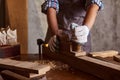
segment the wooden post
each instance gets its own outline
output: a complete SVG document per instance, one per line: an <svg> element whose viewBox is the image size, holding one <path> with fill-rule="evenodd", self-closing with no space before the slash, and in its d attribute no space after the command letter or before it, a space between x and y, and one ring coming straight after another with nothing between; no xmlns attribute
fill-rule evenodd
<svg viewBox="0 0 120 80"><path fill-rule="evenodd" d="M27 9L28 5L27 6L28 1L27 3L28 0L4 0L6 1L5 5L6 3L5 9L6 7L6 13L7 11L6 15L7 13L6 19L9 19L8 23L9 21L9 27L10 25L11 29L17 29L17 38L19 39L17 39L21 46L21 53L27 53L28 51L28 23L27 18L28 20L28 16L27 13L28 15L27 11L28 7Z"/></svg>

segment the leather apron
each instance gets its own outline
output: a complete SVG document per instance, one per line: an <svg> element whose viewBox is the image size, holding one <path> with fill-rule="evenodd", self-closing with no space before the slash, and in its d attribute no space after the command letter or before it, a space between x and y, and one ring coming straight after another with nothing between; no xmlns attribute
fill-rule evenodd
<svg viewBox="0 0 120 80"><path fill-rule="evenodd" d="M76 23L81 26L83 23L86 13L85 6L85 2L84 1L86 0L58 0L59 2L59 11L57 15L58 25L60 30L61 29L67 31L68 31L68 32L71 37L71 34L69 33L70 29L71 23ZM88 42L86 43L82 46L84 51L86 51L88 54L91 50L91 46L90 35L88 37ZM46 41L47 43L52 35L50 28L49 27L47 33L46 37Z"/></svg>

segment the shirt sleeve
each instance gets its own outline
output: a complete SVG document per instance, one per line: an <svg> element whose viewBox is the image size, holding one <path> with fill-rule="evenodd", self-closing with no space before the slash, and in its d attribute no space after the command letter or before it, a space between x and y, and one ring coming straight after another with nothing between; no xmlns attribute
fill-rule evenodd
<svg viewBox="0 0 120 80"><path fill-rule="evenodd" d="M41 8L42 6L42 12L46 14L47 13L47 9L50 8L54 8L58 14L59 8L59 4L58 0L47 0L42 4Z"/></svg>
<svg viewBox="0 0 120 80"><path fill-rule="evenodd" d="M105 9L104 8L104 6L102 1L100 0L86 0L86 4L85 5L86 9L92 4L97 4L99 6L99 10Z"/></svg>

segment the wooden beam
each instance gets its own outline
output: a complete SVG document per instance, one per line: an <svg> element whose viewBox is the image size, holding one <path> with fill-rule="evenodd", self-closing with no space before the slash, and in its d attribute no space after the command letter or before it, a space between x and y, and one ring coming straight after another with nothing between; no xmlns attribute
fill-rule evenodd
<svg viewBox="0 0 120 80"><path fill-rule="evenodd" d="M51 53L48 48L44 47L43 48L43 53L44 57L48 57L52 59L59 60L65 63L66 63L74 68L78 69L78 70L86 72L98 77L105 80L120 80L120 66L112 63L106 62L101 60L95 59L91 57L85 56L77 57L69 55L69 53L67 54L55 53Z"/></svg>
<svg viewBox="0 0 120 80"><path fill-rule="evenodd" d="M5 2L6 6L4 7L6 7L6 11L8 12L6 17L8 17L5 19L9 19L8 22L9 20L9 25L11 28L12 29L17 29L17 39L19 43L20 41L21 47L21 54L29 52L28 51L28 0L18 0L20 1L16 0L5 0L6 4Z"/></svg>

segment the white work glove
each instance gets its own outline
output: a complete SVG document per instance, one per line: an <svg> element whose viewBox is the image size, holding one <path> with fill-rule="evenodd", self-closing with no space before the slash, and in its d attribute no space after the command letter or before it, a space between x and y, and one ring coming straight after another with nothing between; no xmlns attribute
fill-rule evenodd
<svg viewBox="0 0 120 80"><path fill-rule="evenodd" d="M51 52L53 52L57 51L57 50L59 47L59 42L56 35L55 35L51 37L48 43L49 48Z"/></svg>
<svg viewBox="0 0 120 80"><path fill-rule="evenodd" d="M73 23L71 24L74 37L71 39L74 41L81 44L85 44L87 42L87 38L89 34L89 30L87 26L85 25L81 26L77 25L79 24Z"/></svg>
<svg viewBox="0 0 120 80"><path fill-rule="evenodd" d="M59 50L59 42L58 37L63 37L63 31L62 30L58 30L57 34L51 37L49 41L48 40L48 45L51 52L55 52Z"/></svg>

